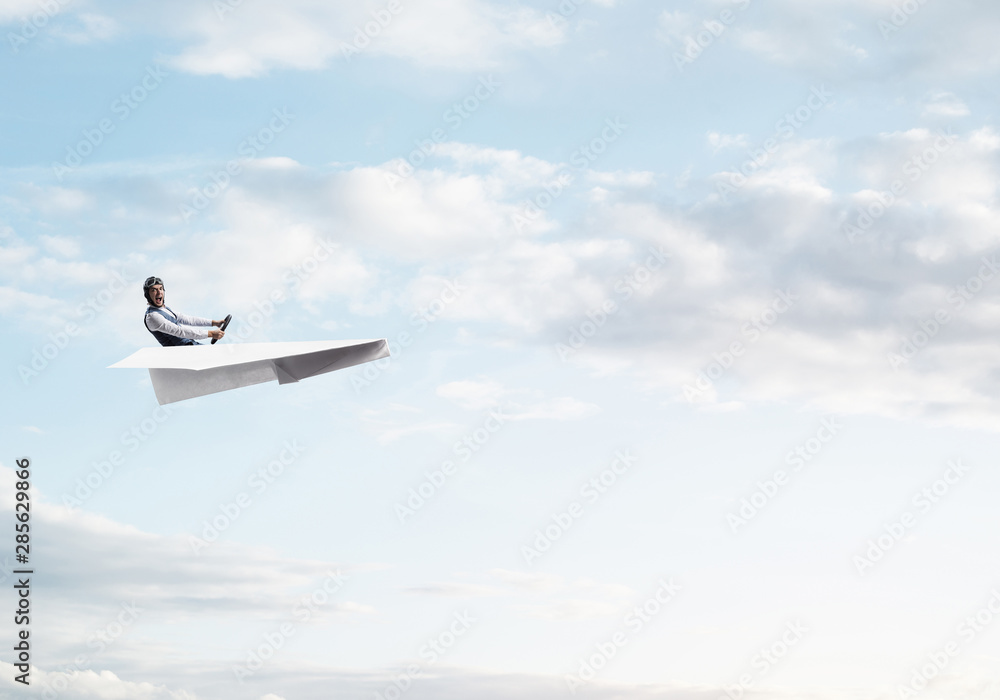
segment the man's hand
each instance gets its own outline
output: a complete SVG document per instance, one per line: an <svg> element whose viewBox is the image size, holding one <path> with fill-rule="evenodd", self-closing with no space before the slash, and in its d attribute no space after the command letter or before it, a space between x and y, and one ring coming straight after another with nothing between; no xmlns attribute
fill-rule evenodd
<svg viewBox="0 0 1000 700"><path fill-rule="evenodd" d="M225 332L221 330L215 329L214 328L208 331L207 331L210 338L218 340L224 336Z"/></svg>
<svg viewBox="0 0 1000 700"><path fill-rule="evenodd" d="M213 320L211 324L215 327L221 327L224 322L224 320Z"/></svg>

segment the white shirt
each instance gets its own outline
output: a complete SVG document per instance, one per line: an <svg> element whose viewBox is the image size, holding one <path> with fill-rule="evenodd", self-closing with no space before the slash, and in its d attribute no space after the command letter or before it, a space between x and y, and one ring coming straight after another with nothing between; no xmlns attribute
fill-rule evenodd
<svg viewBox="0 0 1000 700"><path fill-rule="evenodd" d="M165 333L169 335L196 340L203 340L209 338L208 332L197 327L212 327L212 320L199 317L188 316L171 311L168 307L163 306L158 308L167 314L173 316L176 322L171 322L159 313L152 311L152 307L148 309L145 318L145 322L148 329Z"/></svg>

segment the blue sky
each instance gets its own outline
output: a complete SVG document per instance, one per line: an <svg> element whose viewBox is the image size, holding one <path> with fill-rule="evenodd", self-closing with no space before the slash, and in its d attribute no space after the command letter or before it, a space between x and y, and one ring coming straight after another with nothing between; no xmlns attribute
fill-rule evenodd
<svg viewBox="0 0 1000 700"><path fill-rule="evenodd" d="M1000 11L985 2L855 0L693 1L664 5L615 0L514 3L468 0L333 3L261 0L155 3L1 1L3 99L0 103L0 304L6 389L0 424L4 522L13 522L14 459L33 460L33 682L42 697L290 700L316 698L611 698L688 700L997 697L1000 647L994 454L999 413L995 330L1000 320L995 43ZM106 367L154 341L142 326L141 281L151 274L164 278L168 305L187 314L235 318L224 343L387 337L392 359L287 386L263 385L159 407L144 372ZM0 695L22 697L9 656L0 657Z"/></svg>

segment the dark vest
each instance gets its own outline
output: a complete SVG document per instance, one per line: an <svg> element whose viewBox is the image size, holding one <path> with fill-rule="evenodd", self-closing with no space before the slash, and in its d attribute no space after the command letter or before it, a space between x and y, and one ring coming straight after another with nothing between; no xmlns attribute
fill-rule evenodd
<svg viewBox="0 0 1000 700"><path fill-rule="evenodd" d="M160 331L152 331L146 322L146 317L151 313L158 313L167 320L173 323L177 324L177 318L169 307L157 307L149 306L144 317L144 324L149 331L162 346L198 345L193 339L177 337Z"/></svg>

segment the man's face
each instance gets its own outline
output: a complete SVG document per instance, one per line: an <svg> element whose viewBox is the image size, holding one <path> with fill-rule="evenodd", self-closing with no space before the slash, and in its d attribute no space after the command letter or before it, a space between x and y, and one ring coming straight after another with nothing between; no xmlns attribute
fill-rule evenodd
<svg viewBox="0 0 1000 700"><path fill-rule="evenodd" d="M160 284L156 284L149 288L149 295L153 305L157 307L162 307L164 303L164 287Z"/></svg>

